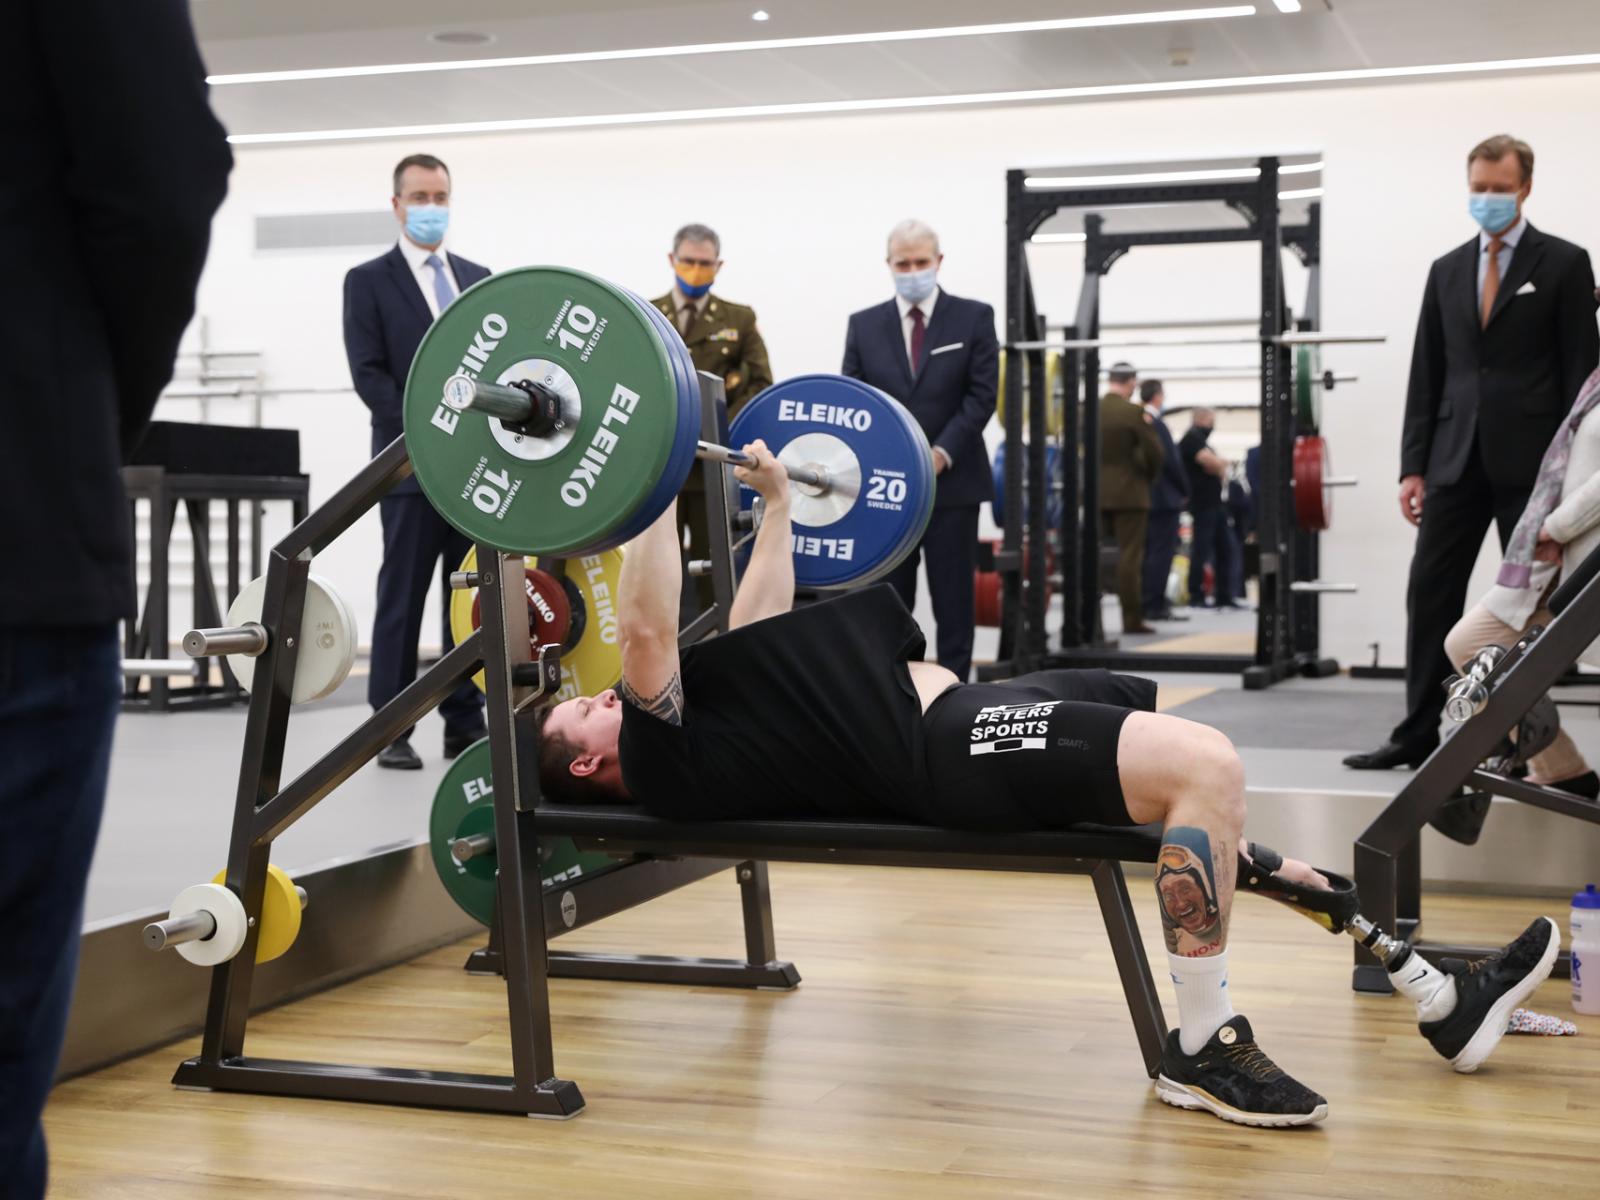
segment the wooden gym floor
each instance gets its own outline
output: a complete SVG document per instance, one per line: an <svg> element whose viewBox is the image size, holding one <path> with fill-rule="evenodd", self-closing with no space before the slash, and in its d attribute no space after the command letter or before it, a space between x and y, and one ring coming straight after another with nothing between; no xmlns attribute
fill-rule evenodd
<svg viewBox="0 0 1600 1200"><path fill-rule="evenodd" d="M1291 912L1244 896L1235 909L1230 987L1268 1052L1331 1100L1330 1118L1318 1128L1283 1131L1245 1129L1160 1104L1144 1075L1089 882L1080 878L776 865L773 870L778 947L805 979L791 994L558 981L552 985L558 1071L581 1084L589 1109L569 1122L173 1090L167 1079L197 1038L60 1086L47 1112L56 1200L317 1197L471 1198L535 1195L602 1197L1007 1197L1216 1195L1277 1198L1592 1195L1600 1142L1600 1019L1579 1017L1579 1038L1511 1037L1476 1076L1456 1076L1416 1034L1407 1002L1351 994L1349 938L1334 938ZM466 942L255 1018L248 1048L255 1055L475 1071L509 1070L502 983L462 973ZM562 947L730 955L740 949L736 885L724 874L562 940ZM1554 900L1429 897L1430 935L1504 942L1542 910L1566 919ZM1148 951L1161 980L1162 949L1147 880L1133 880ZM1565 981L1550 981L1534 998L1537 1009L1571 1017Z"/></svg>

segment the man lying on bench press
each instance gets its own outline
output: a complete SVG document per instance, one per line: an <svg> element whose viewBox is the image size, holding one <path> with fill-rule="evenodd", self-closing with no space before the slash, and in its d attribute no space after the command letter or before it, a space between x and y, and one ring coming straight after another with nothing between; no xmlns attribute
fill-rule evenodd
<svg viewBox="0 0 1600 1200"><path fill-rule="evenodd" d="M921 661L926 646L918 626L890 587L872 587L794 611L788 479L764 442L744 447L760 465L735 472L765 499L765 517L730 615L730 634L678 651L681 540L672 508L627 549L617 606L623 668L620 692L567 700L541 714L540 775L546 793L579 803L628 799L667 819L899 819L970 831L1060 829L1087 822L1110 826L1163 825L1156 884L1181 1024L1169 1037L1156 1088L1162 1101L1251 1125L1306 1125L1326 1116L1328 1102L1274 1065L1255 1042L1248 1020L1234 1013L1226 983L1228 918L1238 870L1249 872L1250 890L1289 902L1334 931L1357 935L1384 961L1398 990L1417 1001L1423 1034L1460 1070L1472 1071L1496 1046L1514 1007L1548 975L1559 941L1554 923L1543 917L1494 959L1443 973L1356 915L1353 887L1243 842L1244 780L1239 757L1226 737L1210 727L1153 712L1157 687L1149 681L1098 670L1040 672L998 684L964 684L942 666Z"/></svg>

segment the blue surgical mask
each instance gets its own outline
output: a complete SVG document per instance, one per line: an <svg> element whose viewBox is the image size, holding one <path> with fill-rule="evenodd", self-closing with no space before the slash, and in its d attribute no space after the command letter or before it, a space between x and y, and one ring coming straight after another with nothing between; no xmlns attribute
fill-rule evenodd
<svg viewBox="0 0 1600 1200"><path fill-rule="evenodd" d="M1506 230L1517 218L1517 195L1505 193L1469 193L1469 213L1484 231L1492 235Z"/></svg>
<svg viewBox="0 0 1600 1200"><path fill-rule="evenodd" d="M936 285L937 267L921 271L900 273L892 273L897 294L911 304L918 304L932 294Z"/></svg>
<svg viewBox="0 0 1600 1200"><path fill-rule="evenodd" d="M406 210L405 232L412 241L422 246L433 246L441 242L447 230L449 221L449 209L443 205L428 204L424 205L407 205Z"/></svg>

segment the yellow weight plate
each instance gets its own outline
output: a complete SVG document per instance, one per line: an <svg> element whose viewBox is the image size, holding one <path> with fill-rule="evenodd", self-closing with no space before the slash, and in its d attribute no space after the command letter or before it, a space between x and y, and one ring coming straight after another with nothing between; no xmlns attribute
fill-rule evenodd
<svg viewBox="0 0 1600 1200"><path fill-rule="evenodd" d="M1046 353L1045 360L1047 402L1047 430L1052 437L1061 436L1064 425L1064 400L1056 392L1061 356L1059 352L1051 351ZM1001 353L999 364L996 418L1004 428L1005 412L1005 371L1006 355ZM1024 401L1026 405L1026 379L1024 385Z"/></svg>
<svg viewBox="0 0 1600 1200"><path fill-rule="evenodd" d="M294 883L284 871L275 865L269 864L267 881L265 887L256 956L256 963L272 961L288 951L296 940L302 924L302 905ZM224 884L226 874L225 868L212 879L213 884Z"/></svg>
<svg viewBox="0 0 1600 1200"><path fill-rule="evenodd" d="M562 652L562 684L557 698L563 700L577 696L591 696L614 686L621 678L622 672L616 613L616 600L623 556L621 550L612 549L593 556L565 560L569 599L574 602L573 625L582 624L578 644ZM452 593L450 614L452 633L458 644L477 628L473 615L476 589L459 589ZM460 567L463 572L476 571L475 547L469 550ZM472 678L480 689L487 687L481 670ZM531 567L534 559L524 561Z"/></svg>

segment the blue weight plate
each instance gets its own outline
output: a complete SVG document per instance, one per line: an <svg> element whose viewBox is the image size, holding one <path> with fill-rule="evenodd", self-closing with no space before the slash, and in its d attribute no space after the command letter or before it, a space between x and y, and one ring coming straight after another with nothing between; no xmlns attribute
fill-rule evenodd
<svg viewBox="0 0 1600 1200"><path fill-rule="evenodd" d="M1060 447L1053 443L1046 445L1046 475L1050 492L1047 504L1047 519L1053 528L1060 526L1064 496L1057 486L1061 481ZM993 477L995 492L992 513L995 524L1003 529L1005 525L1005 468L1008 443L1002 442L996 450L993 462ZM1024 500L1026 501L1027 487L1025 477L1024 484Z"/></svg>
<svg viewBox="0 0 1600 1200"><path fill-rule="evenodd" d="M734 419L729 440L736 446L761 438L789 465L823 465L839 485L823 495L809 495L802 484L792 488L791 513L795 537L794 557L797 586L813 588L842 587L882 577L910 550L925 529L932 498L931 456L924 434L903 406L875 388L841 375L807 375L775 385L751 400ZM748 508L754 492L741 486L740 505Z"/></svg>
<svg viewBox="0 0 1600 1200"><path fill-rule="evenodd" d="M678 408L674 442L667 464L658 482L635 513L626 521L611 545L620 545L635 538L650 526L682 488L695 464L695 454L700 426L698 383L684 371L685 352L680 339L655 307L630 290L618 288L652 325L660 336L675 377Z"/></svg>

